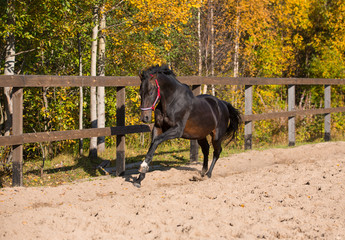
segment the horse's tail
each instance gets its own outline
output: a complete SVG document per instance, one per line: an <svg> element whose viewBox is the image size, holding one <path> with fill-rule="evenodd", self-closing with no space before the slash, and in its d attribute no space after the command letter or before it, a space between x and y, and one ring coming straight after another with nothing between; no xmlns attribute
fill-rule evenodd
<svg viewBox="0 0 345 240"><path fill-rule="evenodd" d="M241 114L240 114L239 110L235 108L229 103L225 101L222 102L227 106L229 113L230 122L227 129L225 138L230 140L228 142L228 143L235 138L236 135L242 122Z"/></svg>

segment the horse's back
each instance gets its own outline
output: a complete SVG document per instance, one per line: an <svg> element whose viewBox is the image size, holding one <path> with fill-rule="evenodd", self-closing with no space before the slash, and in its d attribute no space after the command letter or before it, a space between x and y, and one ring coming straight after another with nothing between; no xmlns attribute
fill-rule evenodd
<svg viewBox="0 0 345 240"><path fill-rule="evenodd" d="M204 101L211 106L212 110L217 116L218 119L220 116L226 114L224 115L228 116L228 111L227 104L225 101L221 100L214 96L206 94L202 94L195 97L201 101Z"/></svg>
<svg viewBox="0 0 345 240"><path fill-rule="evenodd" d="M228 125L230 118L230 114L227 102L219 99L216 97L211 95L203 94L196 97L202 101L206 102L208 103L210 107L216 122L216 128L222 128L226 129Z"/></svg>

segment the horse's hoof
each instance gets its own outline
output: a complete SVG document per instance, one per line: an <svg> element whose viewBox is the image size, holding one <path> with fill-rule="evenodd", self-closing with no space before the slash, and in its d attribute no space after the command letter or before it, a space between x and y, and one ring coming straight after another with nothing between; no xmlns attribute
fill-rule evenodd
<svg viewBox="0 0 345 240"><path fill-rule="evenodd" d="M206 173L207 175L208 169L202 168L201 172L200 173L201 177L205 177Z"/></svg>
<svg viewBox="0 0 345 240"><path fill-rule="evenodd" d="M188 180L193 181L197 181L195 182L199 181L203 181L203 178L201 178L197 176L194 176L190 179Z"/></svg>
<svg viewBox="0 0 345 240"><path fill-rule="evenodd" d="M141 188L141 184L137 182L134 182L133 185L138 188Z"/></svg>

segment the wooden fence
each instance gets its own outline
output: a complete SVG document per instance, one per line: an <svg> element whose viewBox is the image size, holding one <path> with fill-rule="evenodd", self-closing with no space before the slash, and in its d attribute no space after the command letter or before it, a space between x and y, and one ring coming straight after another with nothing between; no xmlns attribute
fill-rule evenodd
<svg viewBox="0 0 345 240"><path fill-rule="evenodd" d="M23 144L37 142L54 141L105 136L117 135L116 174L121 175L125 170L125 135L133 133L149 132L151 128L147 125L143 125L125 126L125 86L140 86L140 81L138 77L94 77L86 76L82 77L78 76L40 76L18 75L8 76L2 75L0 78L0 87L13 87L13 130L11 136L0 136L0 146L13 146L13 186L22 186L23 182ZM331 108L331 85L345 85L345 79L320 79L298 78L253 78L205 77L192 76L178 78L181 82L191 85L195 95L200 94L201 90L201 84L228 85L245 85L245 112L242 119L245 123L245 149L250 149L252 146L252 122L256 121L284 117L288 117L289 145L295 145L295 116L300 115L324 114L325 118L325 141L330 140L331 118L330 114L334 112L345 112L345 107ZM112 127L49 132L27 133L23 133L23 87L89 87L94 86L117 87L117 127ZM283 112L256 114L252 114L253 85L288 85L288 111ZM324 108L320 109L300 110L295 110L295 85L324 85ZM198 156L198 146L195 140L191 142L191 160L196 160Z"/></svg>

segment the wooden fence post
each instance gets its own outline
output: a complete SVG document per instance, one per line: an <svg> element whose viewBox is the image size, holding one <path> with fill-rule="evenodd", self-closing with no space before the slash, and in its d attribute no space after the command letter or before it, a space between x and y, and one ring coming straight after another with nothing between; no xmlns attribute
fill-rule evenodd
<svg viewBox="0 0 345 240"><path fill-rule="evenodd" d="M190 140L190 162L197 162L198 160L198 154L199 146L197 140ZM192 89L194 96L200 95L201 93L201 85L194 85L193 84Z"/></svg>
<svg viewBox="0 0 345 240"><path fill-rule="evenodd" d="M252 102L253 98L252 91L253 88L252 85L245 85L245 115L251 115L252 113ZM245 124L245 141L244 146L246 150L248 149L252 149L252 121L246 121Z"/></svg>
<svg viewBox="0 0 345 240"><path fill-rule="evenodd" d="M12 123L13 135L22 135L23 131L23 88L20 88L17 87L13 88L13 93L12 97L13 101L13 115L12 117L13 121ZM22 186L23 184L23 145L21 144L19 145L14 145L13 148L13 167L12 186Z"/></svg>
<svg viewBox="0 0 345 240"><path fill-rule="evenodd" d="M288 118L288 134L289 146L295 146L295 116ZM295 85L288 85L288 111L294 111L295 109Z"/></svg>
<svg viewBox="0 0 345 240"><path fill-rule="evenodd" d="M116 176L120 176L124 174L125 170L125 135L117 135L116 138ZM125 126L125 87L117 87L116 104L117 109L116 114L117 121L117 126Z"/></svg>
<svg viewBox="0 0 345 240"><path fill-rule="evenodd" d="M331 113L327 113L324 117L324 140L326 141L330 141L331 139ZM325 85L324 88L324 108L330 108L331 106L331 86L329 85Z"/></svg>

